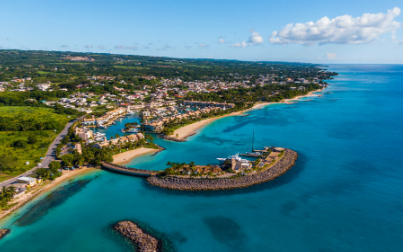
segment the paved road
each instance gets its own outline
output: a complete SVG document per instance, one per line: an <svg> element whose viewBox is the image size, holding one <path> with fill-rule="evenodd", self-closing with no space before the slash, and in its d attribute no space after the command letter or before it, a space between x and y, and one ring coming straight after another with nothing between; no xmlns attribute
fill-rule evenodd
<svg viewBox="0 0 403 252"><path fill-rule="evenodd" d="M0 183L0 188L6 186L7 186L17 181L17 178L23 176L27 176L33 174L34 171L39 168L47 168L50 162L54 161L56 159L56 155L55 151L57 146L61 141L67 134L69 129L76 121L80 119L81 118L78 118L66 124L64 128L60 133L54 140L49 147L45 157L43 159L41 163L41 165L39 165L24 173L17 176L17 177L4 181Z"/></svg>

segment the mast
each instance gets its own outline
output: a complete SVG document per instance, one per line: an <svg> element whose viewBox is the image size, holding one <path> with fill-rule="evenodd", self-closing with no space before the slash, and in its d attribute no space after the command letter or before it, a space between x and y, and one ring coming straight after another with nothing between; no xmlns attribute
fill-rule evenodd
<svg viewBox="0 0 403 252"><path fill-rule="evenodd" d="M254 150L254 145L253 147L254 143L254 132L253 130L253 134L252 145L252 153Z"/></svg>

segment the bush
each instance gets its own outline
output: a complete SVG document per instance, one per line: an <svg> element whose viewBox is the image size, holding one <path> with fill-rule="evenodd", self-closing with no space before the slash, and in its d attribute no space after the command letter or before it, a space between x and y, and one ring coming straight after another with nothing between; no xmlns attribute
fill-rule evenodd
<svg viewBox="0 0 403 252"><path fill-rule="evenodd" d="M37 143L37 137L34 135L29 135L27 140L28 144L33 144Z"/></svg>
<svg viewBox="0 0 403 252"><path fill-rule="evenodd" d="M27 141L23 140L18 140L13 143L13 147L18 148L25 148L27 145Z"/></svg>

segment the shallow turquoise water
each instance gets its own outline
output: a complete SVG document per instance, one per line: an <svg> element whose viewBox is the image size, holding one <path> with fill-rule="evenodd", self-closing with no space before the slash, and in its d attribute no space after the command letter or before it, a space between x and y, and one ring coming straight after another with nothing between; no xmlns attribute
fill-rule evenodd
<svg viewBox="0 0 403 252"><path fill-rule="evenodd" d="M271 182L245 189L222 192L184 192L168 191L148 186L143 179L100 171L81 178L76 182L60 188L49 195L27 205L14 215L0 223L0 227L8 227L13 230L0 244L1 251L66 251L130 251L130 246L110 230L111 224L124 219L140 220L168 236L178 251L319 251L323 252L342 251L403 251L402 239L403 235L403 155L403 101L403 66L389 65L333 65L330 69L340 73L321 97L305 99L293 105L274 105L248 112L250 116L227 117L214 122L183 144L156 139L157 143L167 149L154 156L148 155L134 160L129 166L140 168L159 170L165 168L166 161L195 162L199 164L216 163L215 158L250 150L252 130L256 132L255 148L271 145L287 147L297 151L299 156L296 166L283 176ZM108 130L107 134L113 135L119 133L120 127Z"/></svg>

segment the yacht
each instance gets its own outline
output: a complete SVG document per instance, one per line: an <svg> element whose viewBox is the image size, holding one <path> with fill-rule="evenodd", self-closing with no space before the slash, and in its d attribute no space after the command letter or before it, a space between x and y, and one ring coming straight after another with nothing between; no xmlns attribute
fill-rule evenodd
<svg viewBox="0 0 403 252"><path fill-rule="evenodd" d="M240 158L238 154L234 155L233 155L226 158L217 158L217 159L220 163L221 164L225 164L223 163L227 160L230 160L235 159L236 161L243 162L248 162L250 161L246 159L242 159L241 156Z"/></svg>

